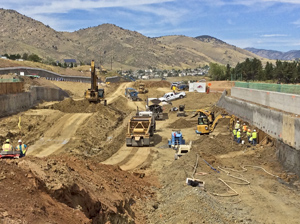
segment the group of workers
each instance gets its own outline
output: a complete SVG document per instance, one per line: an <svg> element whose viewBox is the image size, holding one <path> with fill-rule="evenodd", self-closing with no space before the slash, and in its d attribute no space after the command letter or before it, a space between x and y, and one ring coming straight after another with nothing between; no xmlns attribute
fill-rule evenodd
<svg viewBox="0 0 300 224"><path fill-rule="evenodd" d="M15 150L14 149L14 148L10 142L10 139L6 139L5 143L2 145L2 149L3 151L20 151L20 158L25 156L26 154L27 149L27 145L22 143L22 139L18 140L18 144L15 149Z"/></svg>
<svg viewBox="0 0 300 224"><path fill-rule="evenodd" d="M242 127L240 125L239 120L237 120L234 127L233 131L234 139L237 143L241 143L241 128L242 128L242 132L247 135L248 142L254 146L257 144L257 133L255 129L251 132L251 129L247 127L247 126L244 122Z"/></svg>

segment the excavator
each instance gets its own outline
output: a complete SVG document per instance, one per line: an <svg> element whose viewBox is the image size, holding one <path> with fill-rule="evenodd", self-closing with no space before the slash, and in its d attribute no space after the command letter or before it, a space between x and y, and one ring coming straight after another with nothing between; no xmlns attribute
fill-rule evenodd
<svg viewBox="0 0 300 224"><path fill-rule="evenodd" d="M93 59L91 62L91 88L85 91L85 98L91 103L100 103L102 99L104 102L105 107L107 105L107 101L104 98L104 88L98 89L97 80L98 78L95 71L95 64Z"/></svg>
<svg viewBox="0 0 300 224"><path fill-rule="evenodd" d="M213 112L206 110L202 109L198 109L192 117L197 117L195 116L199 115L199 117L203 117L206 116L210 124L212 124L215 119L214 112Z"/></svg>
<svg viewBox="0 0 300 224"><path fill-rule="evenodd" d="M198 118L198 123L197 128L195 132L197 133L195 134L207 134L212 133L218 123L219 120L222 119L227 118L231 118L233 117L227 114L220 114L216 117L214 118L212 122L210 122L209 117L207 115L203 114L201 115L200 113L200 116Z"/></svg>

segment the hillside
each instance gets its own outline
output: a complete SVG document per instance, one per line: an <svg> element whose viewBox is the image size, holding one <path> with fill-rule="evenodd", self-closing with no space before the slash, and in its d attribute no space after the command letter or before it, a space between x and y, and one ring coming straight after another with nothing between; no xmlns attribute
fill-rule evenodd
<svg viewBox="0 0 300 224"><path fill-rule="evenodd" d="M262 57L275 60L295 60L296 58L300 58L300 50L294 50L286 52L282 52L278 51L261 49L251 48L245 48L245 50L252 52L257 55L261 57Z"/></svg>
<svg viewBox="0 0 300 224"><path fill-rule="evenodd" d="M101 60L105 67L110 68L112 61L113 69L146 68L150 66L161 68L180 68L195 67L212 62L224 64L228 63L233 66L249 57L258 57L247 51L225 43L215 38L216 41L207 41L210 36L203 36L199 39L182 36L169 36L157 38L149 38L137 32L124 29L111 24L104 24L94 27L83 29L73 32L58 32L44 24L19 13L13 10L0 9L0 15L1 19L0 24L1 29L0 38L0 55L5 53L12 54L34 53L45 59L54 61L71 58L87 63L95 58L97 64Z"/></svg>
<svg viewBox="0 0 300 224"><path fill-rule="evenodd" d="M263 59L254 54L250 52L234 46L228 44L215 38L210 38L209 36L205 36L205 38L194 38L183 36L165 36L156 39L164 44L169 46L175 48L182 50L201 57L202 61L207 63L212 62L223 64L231 64L229 65L234 66L239 62L243 61L247 58L252 58L256 57L262 60Z"/></svg>

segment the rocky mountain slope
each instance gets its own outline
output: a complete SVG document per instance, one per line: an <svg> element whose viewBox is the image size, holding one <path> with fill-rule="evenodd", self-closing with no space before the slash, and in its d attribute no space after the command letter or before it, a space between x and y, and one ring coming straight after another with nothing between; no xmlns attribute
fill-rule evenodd
<svg viewBox="0 0 300 224"><path fill-rule="evenodd" d="M249 51L261 57L268 58L268 59L281 60L294 60L298 58L300 58L300 50L294 50L286 52L282 52L278 51L261 49L251 48L245 48L245 50Z"/></svg>
<svg viewBox="0 0 300 224"><path fill-rule="evenodd" d="M112 61L115 69L128 68L146 68L150 66L161 68L178 68L195 67L213 62L235 66L237 62L242 61L249 57L252 58L257 56L247 51L228 44L215 38L205 36L194 38L183 36L168 36L156 38L149 38L137 32L124 29L111 24L104 24L94 27L83 29L73 32L59 32L44 24L19 13L13 10L0 9L0 25L1 29L0 36L0 55L5 53L12 54L34 53L45 59L52 59L53 61L71 58L87 63L94 59L98 62L101 60L105 67L109 67Z"/></svg>

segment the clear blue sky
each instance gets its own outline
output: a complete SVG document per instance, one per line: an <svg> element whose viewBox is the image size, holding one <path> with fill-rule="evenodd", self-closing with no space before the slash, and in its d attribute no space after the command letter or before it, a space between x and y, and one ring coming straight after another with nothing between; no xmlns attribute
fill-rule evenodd
<svg viewBox="0 0 300 224"><path fill-rule="evenodd" d="M0 0L0 7L7 9L14 9L20 13L42 22L47 25L58 31L72 31L80 29L99 25L105 23L111 23L126 29L139 32L146 36L153 37L168 35L184 35L192 37L203 35L209 35L222 40L228 43L242 48L249 47L272 50L277 50L285 52L291 50L300 50L300 0Z"/></svg>

